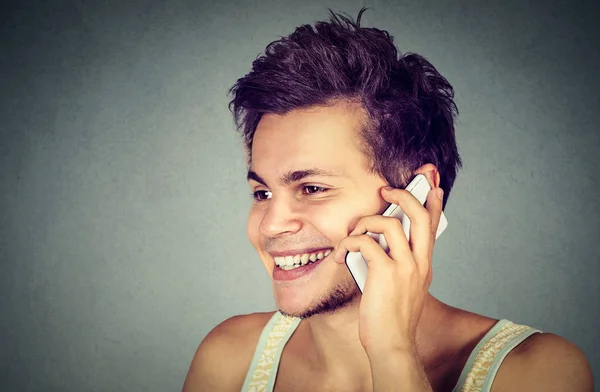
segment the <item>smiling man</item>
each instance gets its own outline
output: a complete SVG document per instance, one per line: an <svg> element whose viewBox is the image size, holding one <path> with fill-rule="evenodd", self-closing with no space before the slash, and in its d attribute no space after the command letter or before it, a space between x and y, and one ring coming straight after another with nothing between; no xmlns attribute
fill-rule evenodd
<svg viewBox="0 0 600 392"><path fill-rule="evenodd" d="M246 143L249 167L247 178L255 199L249 214L247 233L271 279L278 311L237 316L223 322L207 335L195 354L184 387L185 391L559 391L593 391L593 383L588 361L577 347L560 337L507 321L489 318L445 305L428 292L432 277L431 265L436 228L461 163L454 136L455 107L452 87L429 62L417 54L399 54L389 34L378 29L359 27L361 11L357 21L333 13L329 21L299 27L289 36L270 44L246 76L238 80L232 90L232 108ZM362 295L343 261L348 251L361 252L370 269ZM424 174L432 189L424 206L403 189L416 174ZM380 216L389 203L399 204L411 221L410 242L406 238L398 219ZM366 232L383 233L390 250L386 253Z"/></svg>

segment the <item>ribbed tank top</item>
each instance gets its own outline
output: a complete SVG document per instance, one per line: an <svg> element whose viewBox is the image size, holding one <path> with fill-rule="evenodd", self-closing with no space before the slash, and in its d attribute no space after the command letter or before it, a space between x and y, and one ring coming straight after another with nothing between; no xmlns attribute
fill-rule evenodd
<svg viewBox="0 0 600 392"><path fill-rule="evenodd" d="M452 392L489 392L497 372L501 364L510 351L532 334L542 332L528 326L516 324L504 319L497 322L478 343L470 355ZM285 316L279 312L275 312L263 330L256 347L253 358L242 388L242 392L272 392L274 387L280 359L285 346L302 319Z"/></svg>

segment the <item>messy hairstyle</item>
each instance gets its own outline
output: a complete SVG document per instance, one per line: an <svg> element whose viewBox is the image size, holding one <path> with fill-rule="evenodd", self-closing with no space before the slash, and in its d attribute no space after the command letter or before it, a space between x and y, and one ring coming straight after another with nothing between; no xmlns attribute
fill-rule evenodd
<svg viewBox="0 0 600 392"><path fill-rule="evenodd" d="M455 141L454 120L458 113L454 100L454 90L447 80L423 57L417 54L399 52L388 32L374 28L360 27L362 8L355 22L351 17L330 12L330 19L299 27L291 34L269 44L264 53L253 62L251 71L237 81L230 91L232 99L229 105L238 129L242 134L250 161L254 133L263 114L285 114L295 109L331 105L339 101L359 103L366 112L368 117L361 127L362 145L370 163L370 170L382 176L393 187L404 188L417 168L427 163L435 164L440 175L440 185L444 190L444 207L462 162Z"/></svg>

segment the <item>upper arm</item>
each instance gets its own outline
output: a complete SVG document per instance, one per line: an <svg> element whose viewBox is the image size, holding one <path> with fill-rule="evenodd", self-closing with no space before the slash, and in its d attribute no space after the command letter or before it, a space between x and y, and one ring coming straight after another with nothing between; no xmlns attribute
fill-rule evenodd
<svg viewBox="0 0 600 392"><path fill-rule="evenodd" d="M591 369L588 361L583 352L575 345L562 337L552 334L545 333L533 335L515 349L513 353L507 356L498 373L492 389L493 392L514 391L558 391L593 392L594 388Z"/></svg>
<svg viewBox="0 0 600 392"><path fill-rule="evenodd" d="M255 315L237 316L233 317L218 325L203 339L198 348L191 363L183 388L184 392L212 390L225 391L240 391L251 361L255 346L261 331L266 322L264 314L253 314Z"/></svg>
<svg viewBox="0 0 600 392"><path fill-rule="evenodd" d="M229 323L231 319L215 327L201 342L196 351L190 366L183 388L184 392L211 390L232 390L235 388L236 378L226 370L229 368L225 366L224 359L230 357L226 329L223 325Z"/></svg>

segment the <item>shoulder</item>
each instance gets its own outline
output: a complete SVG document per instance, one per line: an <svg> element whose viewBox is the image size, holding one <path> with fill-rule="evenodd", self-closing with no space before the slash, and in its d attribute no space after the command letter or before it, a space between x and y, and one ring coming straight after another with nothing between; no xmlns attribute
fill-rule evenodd
<svg viewBox="0 0 600 392"><path fill-rule="evenodd" d="M255 347L262 331L275 312L257 313L235 316L224 321L207 334L200 344L191 363L182 391L189 392L203 390L240 390L251 362Z"/></svg>
<svg viewBox="0 0 600 392"><path fill-rule="evenodd" d="M590 365L584 354L576 345L557 335L548 333L536 333L528 338L515 348L505 359L498 372L492 388L492 392L515 391L530 391L534 390L553 391L593 391L593 380Z"/></svg>

